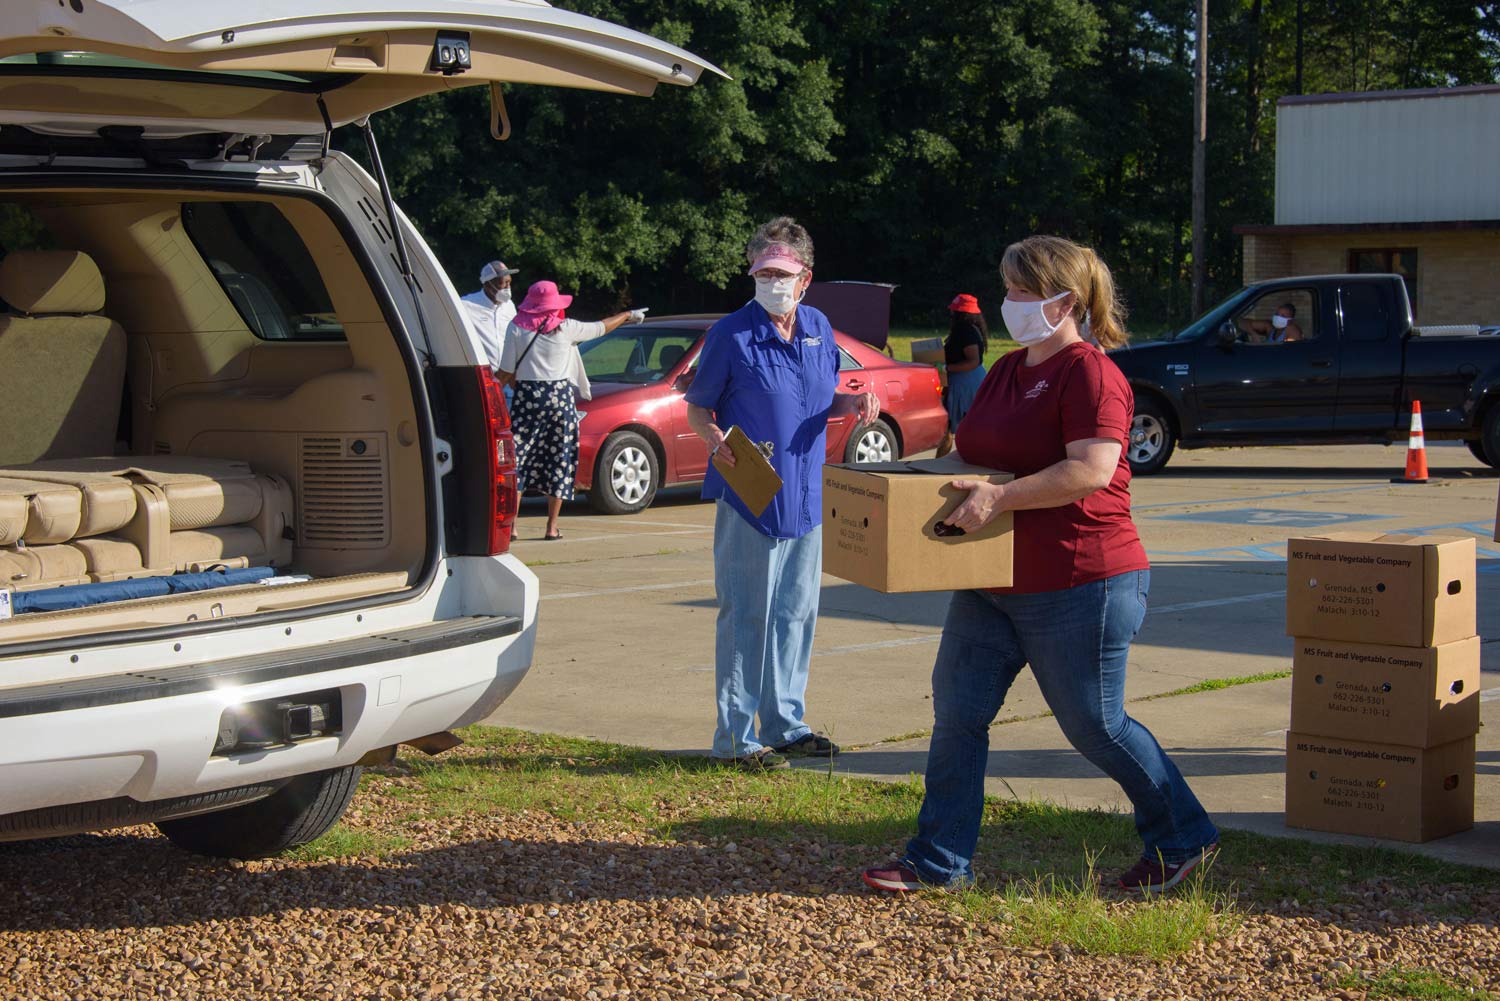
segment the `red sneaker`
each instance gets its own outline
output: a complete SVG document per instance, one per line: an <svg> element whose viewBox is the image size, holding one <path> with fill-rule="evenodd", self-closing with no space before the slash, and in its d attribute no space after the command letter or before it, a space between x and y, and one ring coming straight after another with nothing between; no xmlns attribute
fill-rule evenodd
<svg viewBox="0 0 1500 1001"><path fill-rule="evenodd" d="M926 886L915 871L908 867L899 864L890 866L869 868L863 871L861 877L865 884L875 889L887 892L902 893L918 891Z"/></svg>
<svg viewBox="0 0 1500 1001"><path fill-rule="evenodd" d="M1202 865L1211 861L1218 853L1218 844L1214 843L1205 847L1195 854L1179 862L1165 862L1159 858L1144 856L1119 878L1119 886L1125 889L1142 891L1148 893L1159 893L1175 887L1188 875Z"/></svg>

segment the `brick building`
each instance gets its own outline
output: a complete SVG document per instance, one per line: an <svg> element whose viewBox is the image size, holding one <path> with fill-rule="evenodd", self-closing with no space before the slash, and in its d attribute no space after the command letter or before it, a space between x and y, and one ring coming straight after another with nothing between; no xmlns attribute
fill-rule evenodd
<svg viewBox="0 0 1500 1001"><path fill-rule="evenodd" d="M1275 223L1235 227L1242 239L1245 282L1300 274L1382 272L1404 274L1419 324L1500 324L1500 84L1459 88L1285 97L1277 107Z"/></svg>

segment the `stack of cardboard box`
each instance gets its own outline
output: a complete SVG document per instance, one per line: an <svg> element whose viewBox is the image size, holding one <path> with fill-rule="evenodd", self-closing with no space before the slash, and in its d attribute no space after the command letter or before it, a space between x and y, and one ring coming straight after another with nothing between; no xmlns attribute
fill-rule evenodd
<svg viewBox="0 0 1500 1001"><path fill-rule="evenodd" d="M1475 540L1353 532L1288 540L1287 631L1295 638L1291 727L1287 737L1286 816L1291 827L1423 842L1473 827L1476 735L1479 727L1480 640L1476 635Z"/></svg>

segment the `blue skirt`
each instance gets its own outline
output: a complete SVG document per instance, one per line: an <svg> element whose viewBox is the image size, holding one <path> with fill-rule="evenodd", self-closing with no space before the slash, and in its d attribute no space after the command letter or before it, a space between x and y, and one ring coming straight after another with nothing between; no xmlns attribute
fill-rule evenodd
<svg viewBox="0 0 1500 1001"><path fill-rule="evenodd" d="M972 370L956 373L950 373L948 386L945 392L945 404L949 417L948 426L949 432L956 432L959 423L970 409L986 374L985 366L981 365Z"/></svg>

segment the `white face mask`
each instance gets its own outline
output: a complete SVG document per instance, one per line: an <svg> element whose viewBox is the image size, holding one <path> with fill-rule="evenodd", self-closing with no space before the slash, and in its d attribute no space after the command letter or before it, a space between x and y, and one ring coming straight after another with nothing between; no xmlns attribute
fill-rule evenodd
<svg viewBox="0 0 1500 1001"><path fill-rule="evenodd" d="M1284 329L1288 326L1289 318L1279 314L1276 314L1271 317L1271 322L1274 327L1279 330Z"/></svg>
<svg viewBox="0 0 1500 1001"><path fill-rule="evenodd" d="M492 301L497 305L507 303L512 300L512 291L510 287L505 287L492 294Z"/></svg>
<svg viewBox="0 0 1500 1001"><path fill-rule="evenodd" d="M800 298L795 291L799 279L796 275L783 278L756 278L755 300L771 315L779 317L786 315L794 310Z"/></svg>
<svg viewBox="0 0 1500 1001"><path fill-rule="evenodd" d="M1001 308L1002 318L1011 336L1019 345L1028 346L1042 342L1054 334L1061 322L1055 324L1048 321L1043 306L1058 301L1071 293L1064 292L1047 299L1031 302L1019 302L1006 297Z"/></svg>

